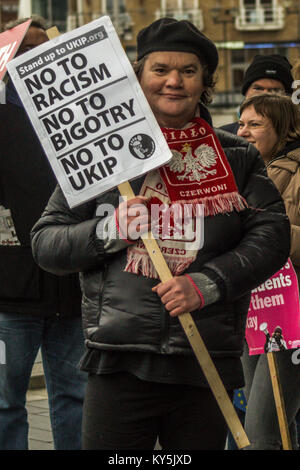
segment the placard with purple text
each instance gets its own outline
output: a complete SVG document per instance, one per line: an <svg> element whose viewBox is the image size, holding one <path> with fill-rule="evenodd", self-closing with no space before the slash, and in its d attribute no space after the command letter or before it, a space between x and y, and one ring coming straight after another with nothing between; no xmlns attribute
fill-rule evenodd
<svg viewBox="0 0 300 470"><path fill-rule="evenodd" d="M283 350L296 348L300 346L300 319L299 296L298 282L296 274L290 258L283 267L268 280L252 291L246 326L246 339L249 349L249 355L254 355Z"/></svg>

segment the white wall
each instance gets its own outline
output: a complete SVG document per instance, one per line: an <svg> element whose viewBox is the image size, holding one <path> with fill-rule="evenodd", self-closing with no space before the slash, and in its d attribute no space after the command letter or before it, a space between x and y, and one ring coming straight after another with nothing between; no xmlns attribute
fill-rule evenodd
<svg viewBox="0 0 300 470"><path fill-rule="evenodd" d="M31 16L32 14L32 9L31 0L19 0L18 18L26 18Z"/></svg>
<svg viewBox="0 0 300 470"><path fill-rule="evenodd" d="M214 127L219 127L223 125L231 123L237 121L237 109L233 108L229 109L223 109L225 110L219 109L210 109L210 111L212 118Z"/></svg>

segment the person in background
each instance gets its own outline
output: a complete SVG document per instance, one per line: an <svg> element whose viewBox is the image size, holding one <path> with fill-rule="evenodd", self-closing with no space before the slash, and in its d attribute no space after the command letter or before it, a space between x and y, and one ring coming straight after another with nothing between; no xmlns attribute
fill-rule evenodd
<svg viewBox="0 0 300 470"><path fill-rule="evenodd" d="M135 71L145 95L174 155L170 163L133 181L132 186L136 196L127 202L120 202L118 190L112 190L76 208L70 209L61 189L57 188L42 216L32 231L32 248L37 264L57 275L80 271L85 302L83 311L88 352L80 363L89 374L83 420L83 449L153 449L158 438L162 449L224 449L227 432L227 426L178 319L179 314L190 312L215 363L228 394L232 397L232 390L243 385L244 381L240 362L251 290L278 269L287 259L290 246L290 227L280 195L266 174L263 162L255 148L243 140L219 130L214 131L208 123L209 116L203 105L207 104L211 95L218 58L216 46L189 21L161 18L140 31L137 38L137 61ZM184 237L176 241L181 248L175 252L173 242L168 236L157 239L174 278L159 283L158 275L139 237L153 226L159 234L159 228L147 210L156 199L158 186L168 207L182 197L182 190L193 182L199 197L186 198L185 202L196 209L198 203L204 205L204 246L192 249ZM231 189L222 193L220 188L213 198L200 195L199 189L204 177L207 186L216 188L220 175L218 170L221 159L228 171L228 185L235 182ZM211 155L210 172L206 172L201 163L207 154ZM180 193L171 192L169 181L181 187ZM109 203L113 208L102 216L98 215ZM203 145L203 134L215 137ZM191 167L183 165L187 154Z"/></svg>
<svg viewBox="0 0 300 470"><path fill-rule="evenodd" d="M258 94L265 93L270 93L291 95L292 91L293 77L291 69L292 67L286 57L277 54L271 55L264 55L260 54L255 56L246 70L243 81L241 92L245 97L245 99ZM239 128L239 123L237 119L235 122L221 126L222 127L219 128L236 135ZM236 450L237 447L230 433L229 432L228 441L228 450ZM244 422L244 407L237 407L237 412L241 421ZM234 393L234 403L238 402L238 395L244 392L240 390L236 390Z"/></svg>
<svg viewBox="0 0 300 470"><path fill-rule="evenodd" d="M280 326L276 326L271 336L270 335L269 333L266 333L266 339L265 343L264 348L265 353L272 352L276 352L280 350L286 350L287 348L286 342L282 334L282 329Z"/></svg>
<svg viewBox="0 0 300 470"><path fill-rule="evenodd" d="M299 58L293 66L292 73L295 80L293 88L294 90L292 95L292 99L294 103L299 105L300 101L300 60ZM298 445L300 450L300 408L299 411L296 417L297 430L298 438Z"/></svg>
<svg viewBox="0 0 300 470"><path fill-rule="evenodd" d="M34 363L40 347L49 400L50 416L55 449L60 450L81 449L81 433L82 409L87 375L76 366L84 351L84 343L81 320L81 293L77 274L59 277L44 271L33 260L30 243L30 230L41 214L56 185L56 180L12 82L8 80L6 87L6 104L0 105L0 216L2 224L7 230L0 230L0 339L5 345L6 353L5 364L0 364L0 450L26 450L28 446L28 425L26 407L26 395ZM17 53L21 54L43 43L48 40L44 19L34 17ZM7 29L27 20L27 18L7 25Z"/></svg>
<svg viewBox="0 0 300 470"><path fill-rule="evenodd" d="M292 95L292 89L293 77L291 72L292 67L287 58L277 54L272 55L256 55L247 69L245 73L241 92L245 97L245 99L258 94L264 93ZM222 129L234 134L237 134L239 127L238 120L233 123L227 124L220 127Z"/></svg>
<svg viewBox="0 0 300 470"><path fill-rule="evenodd" d="M300 197L300 119L299 108L292 102L291 98L286 96L263 94L259 96L253 96L241 105L238 135L254 145L263 157L269 176L274 182L284 200L286 209L291 225L291 248L290 257L299 281L300 277L300 217L299 213ZM247 402L245 429L251 444L248 450L279 450L281 446L281 437L266 354L249 356L247 346L242 359L246 382L245 391ZM287 417L293 448L298 449L297 434L295 427L295 418L300 408L300 365L293 363L292 358L293 350L289 350L276 352L280 379L284 397Z"/></svg>

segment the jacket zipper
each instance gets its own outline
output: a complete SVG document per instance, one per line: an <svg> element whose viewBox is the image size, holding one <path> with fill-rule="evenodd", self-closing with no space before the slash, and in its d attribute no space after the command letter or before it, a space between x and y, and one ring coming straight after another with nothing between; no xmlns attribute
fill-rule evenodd
<svg viewBox="0 0 300 470"><path fill-rule="evenodd" d="M162 305L162 325L161 344L161 351L165 354L169 352L169 343L170 323L170 318L168 313Z"/></svg>

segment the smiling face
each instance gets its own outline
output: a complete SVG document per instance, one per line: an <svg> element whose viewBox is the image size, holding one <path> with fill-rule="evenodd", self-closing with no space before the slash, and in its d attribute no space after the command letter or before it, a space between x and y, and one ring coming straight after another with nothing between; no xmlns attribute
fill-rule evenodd
<svg viewBox="0 0 300 470"><path fill-rule="evenodd" d="M196 108L202 94L205 89L203 82L203 68L197 56L193 53L164 51L150 53L145 62L140 81L143 90L153 112L160 126L177 128L181 128L186 124L194 117Z"/></svg>
<svg viewBox="0 0 300 470"><path fill-rule="evenodd" d="M279 139L270 120L266 117L256 113L253 105L248 107L243 111L239 121L239 129L237 135L244 138L255 146L260 153L266 164L272 157L272 151Z"/></svg>

